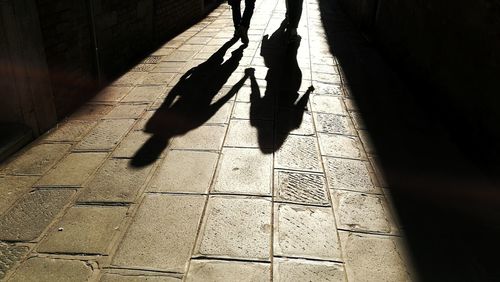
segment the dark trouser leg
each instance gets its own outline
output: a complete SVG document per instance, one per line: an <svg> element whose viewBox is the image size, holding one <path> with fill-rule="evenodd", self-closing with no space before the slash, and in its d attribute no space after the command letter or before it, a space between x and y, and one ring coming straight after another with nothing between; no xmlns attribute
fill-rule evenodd
<svg viewBox="0 0 500 282"><path fill-rule="evenodd" d="M287 13L289 21L289 24L290 28L297 28L301 17L302 12L303 0L286 0L287 2Z"/></svg>
<svg viewBox="0 0 500 282"><path fill-rule="evenodd" d="M250 24L250 21L253 15L254 10L255 6L255 0L245 0L245 9L242 20L241 21L241 26L248 28L249 28Z"/></svg>
<svg viewBox="0 0 500 282"><path fill-rule="evenodd" d="M241 23L241 0L229 0L228 2L232 9L233 21L235 28L237 28Z"/></svg>

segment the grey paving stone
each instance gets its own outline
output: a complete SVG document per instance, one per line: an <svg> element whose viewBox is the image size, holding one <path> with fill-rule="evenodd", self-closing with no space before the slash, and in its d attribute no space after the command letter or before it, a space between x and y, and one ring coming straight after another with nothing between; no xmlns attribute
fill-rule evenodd
<svg viewBox="0 0 500 282"><path fill-rule="evenodd" d="M122 76L111 84L111 86L132 86L138 84L143 78L145 76L149 73L146 72L128 72Z"/></svg>
<svg viewBox="0 0 500 282"><path fill-rule="evenodd" d="M195 240L204 205L205 197L201 196L147 195L138 211L133 222L119 248L113 260L113 265L128 267L178 272L185 272Z"/></svg>
<svg viewBox="0 0 500 282"><path fill-rule="evenodd" d="M109 119L138 119L147 108L147 104L121 104L113 108L104 118Z"/></svg>
<svg viewBox="0 0 500 282"><path fill-rule="evenodd" d="M71 190L36 190L25 195L19 199L12 208L0 217L0 240L9 241L32 241L39 237L42 233L60 212L64 206L68 204L75 191Z"/></svg>
<svg viewBox="0 0 500 282"><path fill-rule="evenodd" d="M341 84L341 80L340 75L332 73L326 73L316 72L312 72L313 76L313 80L319 82L329 84L336 84L340 85Z"/></svg>
<svg viewBox="0 0 500 282"><path fill-rule="evenodd" d="M105 88L96 95L91 101L94 102L119 102L126 94L132 90L132 87L128 86L111 86Z"/></svg>
<svg viewBox="0 0 500 282"><path fill-rule="evenodd" d="M381 190L376 185L373 178L374 177L369 167L371 164L365 161L344 159L325 157L324 160L326 173L328 180L331 189L340 189L371 193L381 193Z"/></svg>
<svg viewBox="0 0 500 282"><path fill-rule="evenodd" d="M71 153L61 161L50 171L37 182L35 186L65 186L67 187L82 186L84 183L104 160L108 154L104 153Z"/></svg>
<svg viewBox="0 0 500 282"><path fill-rule="evenodd" d="M36 257L32 257L25 261L14 274L9 281L13 281L26 282L30 281L37 282L76 282L80 281L84 282L89 281L93 275L93 269L86 261L57 259Z"/></svg>
<svg viewBox="0 0 500 282"><path fill-rule="evenodd" d="M174 73L159 72L157 73L150 73L146 76L144 78L141 83L143 85L166 85L171 82L175 75ZM155 68L154 70L157 70L160 65L158 64Z"/></svg>
<svg viewBox="0 0 500 282"><path fill-rule="evenodd" d="M316 122L317 131L326 133L335 134L351 135L355 135L354 127L348 116L343 116L330 114L316 113L314 115Z"/></svg>
<svg viewBox="0 0 500 282"><path fill-rule="evenodd" d="M275 162L275 168L292 169L301 170L316 171L321 172L322 170L320 160L320 155L316 137L298 136L290 135L276 153Z"/></svg>
<svg viewBox="0 0 500 282"><path fill-rule="evenodd" d="M325 178L321 175L317 174L282 171L277 170L275 173L274 196L276 201L298 203L328 206L330 205Z"/></svg>
<svg viewBox="0 0 500 282"><path fill-rule="evenodd" d="M341 261L341 253L335 224L335 220L331 208L311 207L287 204L276 204L274 216L274 255L280 256L319 259Z"/></svg>
<svg viewBox="0 0 500 282"><path fill-rule="evenodd" d="M111 241L117 234L121 224L126 215L128 207L103 207L81 206L75 206L68 210L62 219L42 242L37 249L38 252L80 254L97 254L108 255Z"/></svg>
<svg viewBox="0 0 500 282"><path fill-rule="evenodd" d="M206 123L207 124L227 124L229 121L231 113L233 107L233 103L230 101L223 105ZM214 99L212 103L212 104L219 99Z"/></svg>
<svg viewBox="0 0 500 282"><path fill-rule="evenodd" d="M53 129L48 135L48 136L43 139L46 141L55 141L59 142L68 141L66 142L80 141L89 131L89 130L95 126L96 122L91 121L71 120L66 122L58 124L57 128Z"/></svg>
<svg viewBox="0 0 500 282"><path fill-rule="evenodd" d="M231 120L228 130L227 136L225 142L225 146L235 147L258 148L267 148L269 149L273 147L273 121L254 121L253 124L248 120Z"/></svg>
<svg viewBox="0 0 500 282"><path fill-rule="evenodd" d="M272 180L272 155L266 155L261 153L259 149L243 148L223 148L220 163L217 172L212 192L219 193L230 193L256 195L266 195L271 196L272 190L271 184Z"/></svg>
<svg viewBox="0 0 500 282"><path fill-rule="evenodd" d="M153 282L181 282L182 278L178 277L174 277L162 275L156 273L138 274L132 274L130 275L114 273L104 273L100 280L102 282L142 282L146 281Z"/></svg>
<svg viewBox="0 0 500 282"><path fill-rule="evenodd" d="M242 197L234 198L223 196L212 196L209 200L206 212L195 252L195 256L223 257L249 259L269 260L271 237L271 201L259 198L244 198Z"/></svg>
<svg viewBox="0 0 500 282"><path fill-rule="evenodd" d="M90 150L101 151L110 150L114 148L127 133L129 129L133 124L136 121L132 119L123 119L119 120L102 120L81 142L76 146L75 150Z"/></svg>
<svg viewBox="0 0 500 282"><path fill-rule="evenodd" d="M223 139L226 132L226 126L220 125L204 125L187 133L183 136L175 137L171 144L171 149L183 149L206 150L219 150L222 146Z"/></svg>
<svg viewBox="0 0 500 282"><path fill-rule="evenodd" d="M189 61L196 53L196 51L183 51L177 50L173 52L167 57L168 62L169 61L176 62L180 62Z"/></svg>
<svg viewBox="0 0 500 282"><path fill-rule="evenodd" d="M69 144L38 144L16 156L8 165L4 170L4 173L10 174L33 175L41 175L48 171L51 167L65 155L72 145Z"/></svg>
<svg viewBox="0 0 500 282"><path fill-rule="evenodd" d="M323 95L311 95L311 104L313 112L327 113L332 114L342 115L346 115L347 113L344 108L342 100L340 97L331 96Z"/></svg>
<svg viewBox="0 0 500 282"><path fill-rule="evenodd" d="M319 133L318 136L322 154L327 156L348 158L357 159L366 159L366 156L362 147L360 141L357 137L351 136L340 135Z"/></svg>
<svg viewBox="0 0 500 282"><path fill-rule="evenodd" d="M151 186L148 190L155 192L170 192L193 193L207 193L213 177L219 156L217 153L209 152L185 151L169 151L163 163L158 169Z"/></svg>
<svg viewBox="0 0 500 282"><path fill-rule="evenodd" d="M146 144L147 140L151 138L153 135L146 133L142 131L132 130L128 134L120 143L113 153L113 157L130 158L134 157L141 147Z"/></svg>
<svg viewBox="0 0 500 282"><path fill-rule="evenodd" d="M263 106L255 106L255 109L251 109L252 103L235 102L233 111L232 118L237 119L250 119L254 120L258 119L263 120L273 120L273 116L274 114L273 109L273 105L271 104Z"/></svg>
<svg viewBox="0 0 500 282"><path fill-rule="evenodd" d="M0 279L3 279L8 271L24 257L29 251L28 247L24 246L17 246L17 245L0 242Z"/></svg>
<svg viewBox="0 0 500 282"><path fill-rule="evenodd" d="M382 281L393 282L412 281L409 263L403 244L399 238L393 236L387 237L352 233L348 232L339 232L345 261L345 267L349 281L366 281L367 277L372 281Z"/></svg>
<svg viewBox="0 0 500 282"><path fill-rule="evenodd" d="M150 85L146 86L138 86L133 89L122 101L123 102L152 102L154 101L165 92L166 88L164 85Z"/></svg>
<svg viewBox="0 0 500 282"><path fill-rule="evenodd" d="M224 281L231 282L235 281L244 282L253 282L270 281L270 277L271 273L270 268L270 264L258 263L212 260L191 260L189 271L186 276L186 281L191 281L220 282Z"/></svg>
<svg viewBox="0 0 500 282"><path fill-rule="evenodd" d="M68 118L71 120L93 120L91 121L97 120L105 115L114 108L113 107L112 105L88 104L86 104L81 107L73 114Z"/></svg>
<svg viewBox="0 0 500 282"><path fill-rule="evenodd" d="M3 197L0 197L0 215L7 211L16 201L19 198L23 195L32 190L32 186L39 178L35 176L0 176L0 193Z"/></svg>
<svg viewBox="0 0 500 282"><path fill-rule="evenodd" d="M296 109L280 108L278 112L278 116L277 129L278 133L282 133L287 134L287 133L299 135L314 135L315 133L314 125L312 116L310 112L305 111L297 111Z"/></svg>
<svg viewBox="0 0 500 282"><path fill-rule="evenodd" d="M346 191L332 191L332 199L337 221L338 228L354 231L361 231L383 233L397 233L398 231L390 215L387 205L383 196L363 194L361 193Z"/></svg>
<svg viewBox="0 0 500 282"><path fill-rule="evenodd" d="M291 282L314 281L330 281L334 282L347 281L344 267L341 263L312 261L299 259L287 259L275 258L273 264L273 271L274 277L273 281L280 282Z"/></svg>

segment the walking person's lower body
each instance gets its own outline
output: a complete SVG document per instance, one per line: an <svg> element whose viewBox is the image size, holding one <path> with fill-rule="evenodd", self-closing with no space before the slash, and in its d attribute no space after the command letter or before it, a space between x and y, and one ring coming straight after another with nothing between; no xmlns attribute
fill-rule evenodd
<svg viewBox="0 0 500 282"><path fill-rule="evenodd" d="M298 25L300 21L302 13L303 1L304 0L286 0L286 18L288 22L287 31L289 38L289 40L293 41L298 39L300 38L297 32Z"/></svg>
<svg viewBox="0 0 500 282"><path fill-rule="evenodd" d="M248 30L250 25L251 18L253 14L255 6L255 0L245 0L245 9L242 16L241 11L241 0L228 0L229 4L232 8L233 21L235 29L235 37L241 37L242 43L249 44L248 34Z"/></svg>

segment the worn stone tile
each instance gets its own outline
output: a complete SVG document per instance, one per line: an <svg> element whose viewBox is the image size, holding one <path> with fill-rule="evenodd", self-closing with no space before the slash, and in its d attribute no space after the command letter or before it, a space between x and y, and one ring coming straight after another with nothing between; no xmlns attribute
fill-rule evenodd
<svg viewBox="0 0 500 282"><path fill-rule="evenodd" d="M140 131L144 131L147 123L154 114L155 112L154 110L150 110L146 112L145 112L135 125L133 128L133 130Z"/></svg>
<svg viewBox="0 0 500 282"><path fill-rule="evenodd" d="M121 104L117 106L107 114L104 118L109 119L135 119L140 117L142 113L146 110L147 106L148 105L142 104Z"/></svg>
<svg viewBox="0 0 500 282"><path fill-rule="evenodd" d="M313 112L327 113L332 114L342 115L346 115L347 113L344 108L342 100L340 97L323 95L311 95L311 104Z"/></svg>
<svg viewBox="0 0 500 282"><path fill-rule="evenodd" d="M291 282L314 281L330 281L334 282L347 281L344 267L341 263L313 261L298 259L287 259L275 258L273 264L273 271L274 277L273 281L280 282Z"/></svg>
<svg viewBox="0 0 500 282"><path fill-rule="evenodd" d="M274 114L273 109L273 105L271 104L260 106L252 106L252 103L248 103L236 102L233 111L232 118L239 119L245 119L258 120L256 119L265 120L273 120L273 116Z"/></svg>
<svg viewBox="0 0 500 282"><path fill-rule="evenodd" d="M167 57L168 62L169 61L176 62L181 62L190 60L197 52L195 51L183 51L177 50L173 52Z"/></svg>
<svg viewBox="0 0 500 282"><path fill-rule="evenodd" d="M314 115L316 122L317 131L332 134L355 135L355 131L351 121L348 116L344 116L329 114L315 113Z"/></svg>
<svg viewBox="0 0 500 282"><path fill-rule="evenodd" d="M344 159L325 157L324 160L326 173L328 180L331 189L339 189L356 191L368 193L381 193L380 189L376 185L373 176L369 168L370 164L364 161Z"/></svg>
<svg viewBox="0 0 500 282"><path fill-rule="evenodd" d="M278 133L287 134L289 133L299 135L314 135L315 133L314 125L312 116L309 112L295 109L281 108L278 110L277 128Z"/></svg>
<svg viewBox="0 0 500 282"><path fill-rule="evenodd" d="M38 144L19 154L13 159L4 170L4 173L10 174L31 175L41 175L48 171L51 167L65 155L72 145L69 144Z"/></svg>
<svg viewBox="0 0 500 282"><path fill-rule="evenodd" d="M35 257L31 257L23 263L10 279L9 281L30 282L28 281L39 282L45 281L48 282L52 281L65 282L84 282L89 281L93 275L93 268L86 261L74 260L69 260Z"/></svg>
<svg viewBox="0 0 500 282"><path fill-rule="evenodd" d="M94 102L118 102L133 88L129 86L111 86L105 88L98 93L91 101Z"/></svg>
<svg viewBox="0 0 500 282"><path fill-rule="evenodd" d="M271 185L272 179L272 155L266 155L262 153L257 149L229 148L223 148L220 163L214 183L212 192L219 193L228 193L258 195L266 195L271 196L272 189Z"/></svg>
<svg viewBox="0 0 500 282"><path fill-rule="evenodd" d="M156 73L150 73L146 76L144 78L141 83L141 85L166 85L171 82L175 75L174 73L160 72ZM158 70L158 66L160 66L161 65L157 65L154 70Z"/></svg>
<svg viewBox="0 0 500 282"><path fill-rule="evenodd" d="M186 41L186 44L199 45L204 45L208 43L212 38L213 37L201 36L195 36Z"/></svg>
<svg viewBox="0 0 500 282"><path fill-rule="evenodd" d="M299 136L290 135L286 139L284 143L276 153L275 162L275 168L291 169L315 171L321 172L320 154L316 139L315 137Z"/></svg>
<svg viewBox="0 0 500 282"><path fill-rule="evenodd" d="M113 149L127 133L131 126L134 124L135 120L131 119L121 119L119 120L102 120L75 148L75 150L82 150L87 151L91 150L96 151L104 151Z"/></svg>
<svg viewBox="0 0 500 282"><path fill-rule="evenodd" d="M341 80L340 75L332 73L312 72L313 76L313 80L319 82L327 84L336 84L340 85L341 84Z"/></svg>
<svg viewBox="0 0 500 282"><path fill-rule="evenodd" d="M68 118L71 120L97 120L104 116L105 115L114 108L113 107L112 105L90 104L86 104L81 107L73 114Z"/></svg>
<svg viewBox="0 0 500 282"><path fill-rule="evenodd" d="M209 200L206 212L195 252L195 256L208 256L251 259L269 260L271 239L271 201L260 198L232 198L224 196L212 196Z"/></svg>
<svg viewBox="0 0 500 282"><path fill-rule="evenodd" d="M83 184L104 160L107 154L105 153L71 153L55 166L55 168L49 172L37 182L36 186L82 186Z"/></svg>
<svg viewBox="0 0 500 282"><path fill-rule="evenodd" d="M137 196L137 194L146 181L148 175L152 168L152 166L140 168L131 168L129 164L130 160L126 159L108 159L95 175L93 179L87 184L83 192L77 201L84 202L134 202Z"/></svg>
<svg viewBox="0 0 500 282"><path fill-rule="evenodd" d="M363 119L363 117L361 113L357 112L352 112L350 113L354 124L355 128L359 130L367 129L367 128Z"/></svg>
<svg viewBox="0 0 500 282"><path fill-rule="evenodd" d="M129 132L129 134L122 140L117 148L113 153L114 157L126 158L130 158L134 157L141 147L142 147L146 144L147 140L153 136L151 134L140 131L133 130Z"/></svg>
<svg viewBox="0 0 500 282"><path fill-rule="evenodd" d="M227 124L229 121L233 105L233 103L232 102L228 102L222 106L206 123L207 124Z"/></svg>
<svg viewBox="0 0 500 282"><path fill-rule="evenodd" d="M138 86L133 89L122 101L123 102L151 102L155 101L158 97L162 95L166 89L165 86L161 85L149 85L145 86Z"/></svg>
<svg viewBox="0 0 500 282"><path fill-rule="evenodd" d="M147 195L138 211L113 260L112 264L118 266L178 272L185 272L195 240L204 205L205 197L201 196Z"/></svg>
<svg viewBox="0 0 500 282"><path fill-rule="evenodd" d="M273 121L264 121L258 120L254 121L246 120L231 120L228 130L227 136L225 142L225 146L235 147L258 148L262 148L271 149L273 146L273 139L274 135L273 130Z"/></svg>
<svg viewBox="0 0 500 282"><path fill-rule="evenodd" d="M218 153L207 152L185 151L169 151L163 163L158 169L149 191L160 192L177 192L200 193L207 193L213 177L218 158Z"/></svg>
<svg viewBox="0 0 500 282"><path fill-rule="evenodd" d="M182 149L215 150L220 150L226 130L226 127L222 125L205 125L191 131L182 136L175 137L171 144L171 149Z"/></svg>
<svg viewBox="0 0 500 282"><path fill-rule="evenodd" d="M277 201L328 206L330 205L325 178L319 174L305 173L285 171L278 171L275 171L274 197L276 202Z"/></svg>
<svg viewBox="0 0 500 282"><path fill-rule="evenodd" d="M345 265L347 276L350 281L365 281L369 276L371 281L412 281L409 266L409 260L407 259L401 239L393 236L379 236L345 232L339 232L345 261Z"/></svg>
<svg viewBox="0 0 500 282"><path fill-rule="evenodd" d="M163 62L158 63L154 69L153 68L153 73L157 72L160 73L172 73L174 74L170 80L174 78L177 73L181 72L184 67L186 64L186 62L167 61L163 61Z"/></svg>
<svg viewBox="0 0 500 282"><path fill-rule="evenodd" d="M42 233L59 213L69 202L75 191L71 190L36 190L21 197L14 205L14 206L0 217L0 240L11 241L29 241L34 240L39 237Z"/></svg>
<svg viewBox="0 0 500 282"><path fill-rule="evenodd" d="M234 281L245 282L253 282L270 281L270 265L262 263L239 262L231 261L205 260L191 260L190 267L186 277L186 281L191 281L220 282L225 281L230 282Z"/></svg>
<svg viewBox="0 0 500 282"><path fill-rule="evenodd" d="M347 191L332 191L332 199L337 221L338 228L354 231L361 231L383 233L397 233L397 229L390 215L387 205L383 196L365 194Z"/></svg>
<svg viewBox="0 0 500 282"><path fill-rule="evenodd" d="M118 234L122 222L126 215L128 207L121 207L75 206L68 210L62 219L42 242L37 249L38 252L79 254L100 254L105 255L109 254L109 248L113 238Z"/></svg>
<svg viewBox="0 0 500 282"><path fill-rule="evenodd" d="M44 139L45 141L58 142L70 142L79 141L95 126L96 122L75 120L71 121L71 120L66 122L58 124L58 126L49 133Z"/></svg>
<svg viewBox="0 0 500 282"><path fill-rule="evenodd" d="M374 155L376 154L376 150L372 142L369 132L365 130L359 130L358 132L360 139L367 154Z"/></svg>
<svg viewBox="0 0 500 282"><path fill-rule="evenodd" d="M356 159L365 159L366 156L359 140L358 137L341 135L320 133L318 134L322 155L337 157L349 158Z"/></svg>
<svg viewBox="0 0 500 282"><path fill-rule="evenodd" d="M344 100L346 107L349 112L357 111L359 110L357 104L356 100L354 99L349 98L345 98Z"/></svg>
<svg viewBox="0 0 500 282"><path fill-rule="evenodd" d="M132 86L138 84L143 78L145 76L149 73L146 72L128 72L122 76L111 84L111 86Z"/></svg>
<svg viewBox="0 0 500 282"><path fill-rule="evenodd" d="M143 282L147 281L152 282L181 282L183 278L163 275L156 273L142 273L128 275L124 274L112 273L104 273L99 281L104 282Z"/></svg>
<svg viewBox="0 0 500 282"><path fill-rule="evenodd" d="M0 279L3 279L9 270L23 258L29 251L28 247L24 246L17 246L17 245L0 242Z"/></svg>
<svg viewBox="0 0 500 282"><path fill-rule="evenodd" d="M39 178L35 176L5 176L0 178L0 193L3 197L0 197L0 215L7 211L16 201L19 198L23 195L32 190L32 186Z"/></svg>
<svg viewBox="0 0 500 282"><path fill-rule="evenodd" d="M276 204L274 216L274 255L280 256L321 259L330 260L341 261L341 253L333 214L331 208L315 207L311 207L287 204Z"/></svg>

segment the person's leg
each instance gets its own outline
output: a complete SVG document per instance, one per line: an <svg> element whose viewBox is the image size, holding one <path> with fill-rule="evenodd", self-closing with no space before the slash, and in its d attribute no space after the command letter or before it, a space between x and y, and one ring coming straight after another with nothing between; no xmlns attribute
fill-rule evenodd
<svg viewBox="0 0 500 282"><path fill-rule="evenodd" d="M252 18L255 6L255 0L245 0L245 10L240 25L248 29L250 25L251 18Z"/></svg>
<svg viewBox="0 0 500 282"><path fill-rule="evenodd" d="M287 7L288 5L287 15L289 19L289 27L292 28L297 29L298 25L299 24L302 12L303 0L287 0L288 4Z"/></svg>
<svg viewBox="0 0 500 282"><path fill-rule="evenodd" d="M236 30L239 26L241 22L241 0L228 0L228 4L230 5L232 10L233 22L235 28Z"/></svg>

